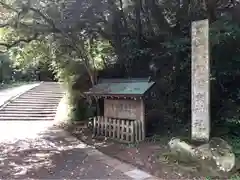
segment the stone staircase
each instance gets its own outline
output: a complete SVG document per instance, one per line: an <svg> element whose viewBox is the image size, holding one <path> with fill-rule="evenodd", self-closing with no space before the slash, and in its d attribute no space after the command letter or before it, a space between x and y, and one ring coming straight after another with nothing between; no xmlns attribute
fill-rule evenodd
<svg viewBox="0 0 240 180"><path fill-rule="evenodd" d="M64 93L59 83L51 82L44 82L37 86L24 93L15 99L11 101L6 105L2 108L0 106L0 121L33 121L50 120L54 120L57 108L60 101L64 94Z"/></svg>

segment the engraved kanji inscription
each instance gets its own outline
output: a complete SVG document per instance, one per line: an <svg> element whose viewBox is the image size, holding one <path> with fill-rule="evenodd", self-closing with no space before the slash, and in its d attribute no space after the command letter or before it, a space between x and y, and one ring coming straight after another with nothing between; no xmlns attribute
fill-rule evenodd
<svg viewBox="0 0 240 180"><path fill-rule="evenodd" d="M209 116L209 106L208 108L209 102L209 51L208 33L209 29L208 20L203 20L199 21L192 22L192 140L201 140L205 139L207 141L209 138L210 127Z"/></svg>

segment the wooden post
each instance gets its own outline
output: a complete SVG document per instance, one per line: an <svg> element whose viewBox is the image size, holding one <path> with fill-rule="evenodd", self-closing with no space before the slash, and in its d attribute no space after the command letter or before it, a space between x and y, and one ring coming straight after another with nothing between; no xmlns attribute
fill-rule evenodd
<svg viewBox="0 0 240 180"><path fill-rule="evenodd" d="M139 142L139 137L138 134L139 136L138 130L139 132L139 120L135 120L134 123L134 127L135 141L138 142Z"/></svg>
<svg viewBox="0 0 240 180"><path fill-rule="evenodd" d="M140 123L139 129L140 133L139 140L142 141L145 139L145 107L144 102L145 101L141 100L141 114L140 121L139 125Z"/></svg>
<svg viewBox="0 0 240 180"><path fill-rule="evenodd" d="M116 125L116 119L113 119L113 137L115 140L116 136L116 127L117 123Z"/></svg>
<svg viewBox="0 0 240 180"><path fill-rule="evenodd" d="M117 119L117 138L120 139L120 119Z"/></svg>
<svg viewBox="0 0 240 180"><path fill-rule="evenodd" d="M96 118L98 117L94 117L93 120L93 134L95 137L96 133Z"/></svg>
<svg viewBox="0 0 240 180"><path fill-rule="evenodd" d="M100 135L100 121L101 117L99 116L98 115L96 119L97 129L97 135Z"/></svg>
<svg viewBox="0 0 240 180"><path fill-rule="evenodd" d="M134 121L131 121L131 141L133 144L134 140Z"/></svg>
<svg viewBox="0 0 240 180"><path fill-rule="evenodd" d="M192 86L191 84L192 90L192 125L191 132L192 140L197 141L208 141L210 135L209 102L209 83L210 85L209 78L209 23L207 19L203 20L192 22Z"/></svg>
<svg viewBox="0 0 240 180"><path fill-rule="evenodd" d="M125 125L125 120L121 120L121 133L120 131L121 135L121 140L124 141L124 135L125 131L124 133Z"/></svg>
<svg viewBox="0 0 240 180"><path fill-rule="evenodd" d="M108 118L108 137L111 137L112 127L111 129L111 124L112 118Z"/></svg>
<svg viewBox="0 0 240 180"><path fill-rule="evenodd" d="M101 122L100 120L101 128L101 134L103 137L104 133L104 117L102 115L100 118Z"/></svg>
<svg viewBox="0 0 240 180"><path fill-rule="evenodd" d="M105 136L106 137L107 136L108 126L107 122L108 118L106 117L104 117L105 131L104 130Z"/></svg>
<svg viewBox="0 0 240 180"><path fill-rule="evenodd" d="M131 120L127 120L126 123L127 123L126 128L126 140L129 142L131 142Z"/></svg>

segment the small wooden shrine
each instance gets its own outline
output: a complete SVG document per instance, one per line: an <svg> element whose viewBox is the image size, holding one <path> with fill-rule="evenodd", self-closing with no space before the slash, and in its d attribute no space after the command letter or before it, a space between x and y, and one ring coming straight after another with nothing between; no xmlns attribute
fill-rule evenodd
<svg viewBox="0 0 240 180"><path fill-rule="evenodd" d="M151 96L155 95L152 90L155 83L146 78L147 79L105 79L101 80L87 92L85 92L86 96L97 98L102 104L101 106L102 116L94 117L93 127L93 131L94 135L101 135L115 139L117 139L123 142L136 142L144 140L145 136L146 126L145 127L146 119L146 108L145 103L147 99L151 98Z"/></svg>

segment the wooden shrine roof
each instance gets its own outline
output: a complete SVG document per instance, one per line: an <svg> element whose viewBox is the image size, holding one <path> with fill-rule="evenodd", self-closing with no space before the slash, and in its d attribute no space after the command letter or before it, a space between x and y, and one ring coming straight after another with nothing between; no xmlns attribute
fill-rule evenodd
<svg viewBox="0 0 240 180"><path fill-rule="evenodd" d="M103 79L99 81L99 83L94 86L87 92L85 92L86 95L95 96L107 96L126 97L140 97L144 95L144 94L156 83L148 80L150 79L146 78L137 78L133 79Z"/></svg>

